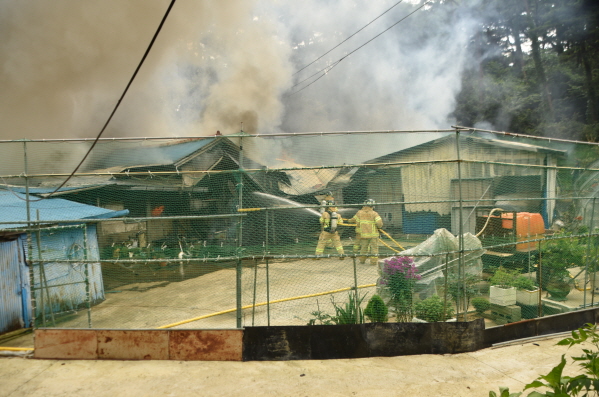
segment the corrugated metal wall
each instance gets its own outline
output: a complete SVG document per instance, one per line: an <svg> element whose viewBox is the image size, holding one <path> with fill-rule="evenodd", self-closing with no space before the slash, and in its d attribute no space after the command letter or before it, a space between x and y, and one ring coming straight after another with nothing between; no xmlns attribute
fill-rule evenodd
<svg viewBox="0 0 599 397"><path fill-rule="evenodd" d="M48 229L40 231L40 242L38 250L37 233L32 233L32 246L31 259L33 263L34 293L36 300L36 318L48 320L51 313L59 313L84 308L88 301L86 289L86 265L82 263L70 263L60 262L61 259L80 259L99 260L99 252L95 225L86 228ZM14 240L0 242L0 333L7 332L31 326L32 312L29 268L25 262L25 255L27 251L26 234ZM89 299L91 304L104 300L104 289L100 263L87 264L87 275L89 286ZM87 249L86 255L83 249Z"/></svg>
<svg viewBox="0 0 599 397"><path fill-rule="evenodd" d="M85 263L60 263L60 259L84 259L84 250L87 244L87 258L91 260L99 259L99 253L97 241L96 230L93 225L86 228L61 229L48 231L42 230L40 242L42 266L35 262L40 259L37 244L37 235L33 233L33 249L32 256L34 272L34 281L36 297L36 317L49 314L75 310L84 307L87 301L86 286ZM100 263L88 264L88 277L90 298L92 304L105 299ZM87 240L84 239L84 230L87 230Z"/></svg>
<svg viewBox="0 0 599 397"><path fill-rule="evenodd" d="M30 314L29 294L30 288L28 268L24 262L23 238L19 238L14 240L0 242L0 334L30 326Z"/></svg>

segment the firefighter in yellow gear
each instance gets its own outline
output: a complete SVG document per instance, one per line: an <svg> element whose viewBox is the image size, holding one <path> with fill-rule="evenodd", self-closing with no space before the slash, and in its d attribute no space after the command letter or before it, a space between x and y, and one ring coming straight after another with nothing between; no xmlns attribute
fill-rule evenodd
<svg viewBox="0 0 599 397"><path fill-rule="evenodd" d="M347 223L344 224L347 225L355 225L355 238L353 244L353 253L357 255L360 251L360 240L361 242L360 228L359 223L355 222L354 218L349 218L351 219L347 219Z"/></svg>
<svg viewBox="0 0 599 397"><path fill-rule="evenodd" d="M319 211L321 215L325 212L326 212L327 203L330 202L334 202L334 198L331 191L326 191L324 194L324 196L320 203Z"/></svg>
<svg viewBox="0 0 599 397"><path fill-rule="evenodd" d="M370 262L372 265L376 265L378 260L378 249L379 229L381 229L383 225L382 219L378 213L374 209L375 201L371 199L367 199L364 203L362 208L351 218L350 222L356 224L356 230L359 234L360 253L359 260L362 264L366 262L368 253L371 253ZM356 236L358 239L358 234Z"/></svg>
<svg viewBox="0 0 599 397"><path fill-rule="evenodd" d="M322 256L326 245L330 241L335 248L337 253L341 255L339 259L344 259L344 251L337 228L341 224L342 218L337 212L336 204L332 201L328 201L326 204L326 210L321 215L319 220L321 225L321 231L315 253L318 256Z"/></svg>

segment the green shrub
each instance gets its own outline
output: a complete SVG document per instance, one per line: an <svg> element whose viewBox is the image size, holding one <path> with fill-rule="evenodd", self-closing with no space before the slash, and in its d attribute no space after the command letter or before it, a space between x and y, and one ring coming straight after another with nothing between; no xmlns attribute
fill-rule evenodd
<svg viewBox="0 0 599 397"><path fill-rule="evenodd" d="M481 314L483 313L490 308L490 304L489 300L483 297L476 297L471 300L471 302L477 313Z"/></svg>
<svg viewBox="0 0 599 397"><path fill-rule="evenodd" d="M489 283L493 286L498 286L504 288L513 286L514 280L519 276L519 272L506 269L502 267L499 267L491 278Z"/></svg>
<svg viewBox="0 0 599 397"><path fill-rule="evenodd" d="M480 281L480 277L471 274L467 274L463 277L458 277L453 274L448 277L448 287L447 292L452 298L456 305L456 311L460 312L465 311L470 304L470 300L475 296L479 294L476 284Z"/></svg>
<svg viewBox="0 0 599 397"><path fill-rule="evenodd" d="M538 289L538 288L535 281L531 278L522 275L518 277L513 281L512 286L516 287L517 289L529 291L534 291Z"/></svg>
<svg viewBox="0 0 599 397"><path fill-rule="evenodd" d="M388 322L388 309L381 297L378 295L373 295L369 301L364 311L364 315L372 322Z"/></svg>
<svg viewBox="0 0 599 397"><path fill-rule="evenodd" d="M552 369L548 374L539 376L538 378L524 387L524 390L535 388L543 388L548 390L544 393L533 391L528 396L546 397L571 396L594 396L598 395L599 389L599 337L596 324L587 324L576 331L572 331L572 337L561 340L556 344L570 347L574 345L585 344L582 355L573 357L574 362L578 363L582 370L582 374L572 377L564 375L563 371L566 365L565 355L561 356L560 363ZM509 388L505 387L499 387L500 393L498 394L493 391L489 391L489 397L517 397L522 395L522 392L510 393Z"/></svg>
<svg viewBox="0 0 599 397"><path fill-rule="evenodd" d="M453 317L454 312L453 305L445 304L438 295L434 295L424 300L417 302L414 306L416 317L429 322L434 322L445 321Z"/></svg>

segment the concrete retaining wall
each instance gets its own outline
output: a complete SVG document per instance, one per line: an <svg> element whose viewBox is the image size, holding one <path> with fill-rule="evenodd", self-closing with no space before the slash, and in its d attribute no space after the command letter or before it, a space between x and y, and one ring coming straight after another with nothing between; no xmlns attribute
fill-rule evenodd
<svg viewBox="0 0 599 397"><path fill-rule="evenodd" d="M218 330L117 330L95 329L59 329L55 328L35 329L34 357L45 359L82 359L235 361L331 359L427 354L454 354L479 350L502 342L558 333L577 329L588 323L596 323L599 319L599 308L595 308L506 324L501 326L485 329L483 319L470 322L444 323L373 323L353 325L281 326Z"/></svg>

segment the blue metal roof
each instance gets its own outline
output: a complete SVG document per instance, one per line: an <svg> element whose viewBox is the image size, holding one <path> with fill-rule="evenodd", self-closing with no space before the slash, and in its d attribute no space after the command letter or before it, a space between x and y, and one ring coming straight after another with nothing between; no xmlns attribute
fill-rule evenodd
<svg viewBox="0 0 599 397"><path fill-rule="evenodd" d="M157 166L164 165L172 165L189 156L213 142L216 138L202 138L204 139L191 140L183 142L164 145L146 146L142 145L138 145L131 147L121 145L119 148L111 151L107 154L103 153L103 158L90 160L91 168L98 169L116 167L123 169L130 167Z"/></svg>
<svg viewBox="0 0 599 397"><path fill-rule="evenodd" d="M116 211L57 198L42 199L31 195L29 203L31 221L37 221L39 212L39 221L63 221L79 219L99 219L110 218L127 215L129 210ZM27 203L25 195L16 192L4 190L0 190L0 229L21 228L26 226L27 216Z"/></svg>

